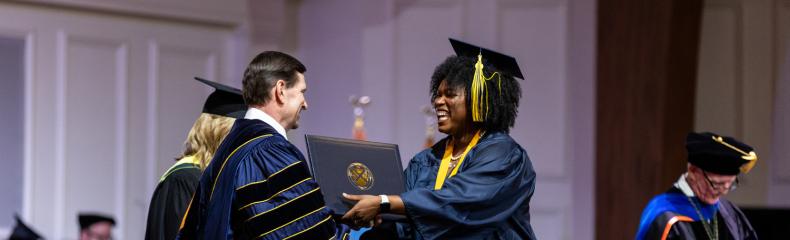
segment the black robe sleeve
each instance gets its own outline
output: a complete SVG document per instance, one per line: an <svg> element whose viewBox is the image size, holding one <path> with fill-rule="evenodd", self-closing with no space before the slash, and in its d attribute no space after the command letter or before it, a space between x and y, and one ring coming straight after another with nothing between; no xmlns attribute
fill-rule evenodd
<svg viewBox="0 0 790 240"><path fill-rule="evenodd" d="M180 223L198 183L201 172L197 167L190 167L177 170L173 172L162 181L158 185L153 195L149 209L145 239L153 240L163 239L168 240L175 239L178 232Z"/></svg>

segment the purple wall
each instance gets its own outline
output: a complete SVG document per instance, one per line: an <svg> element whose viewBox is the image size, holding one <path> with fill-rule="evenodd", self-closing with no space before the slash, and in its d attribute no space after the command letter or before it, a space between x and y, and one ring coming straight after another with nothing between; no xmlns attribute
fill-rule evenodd
<svg viewBox="0 0 790 240"><path fill-rule="evenodd" d="M0 228L12 227L14 222L12 217L14 213L22 214L22 209L24 161L23 156L24 130L24 63L25 39L8 38L0 36L0 84L0 124L0 151L1 155L0 162L0 193Z"/></svg>
<svg viewBox="0 0 790 240"><path fill-rule="evenodd" d="M347 13L362 11L363 1L357 1L346 1L346 4L338 4L332 1L308 1L303 3L299 13L298 55L308 69L305 75L308 86L307 96L308 110L303 113L301 126L297 134L291 134L291 141L303 148L304 140L300 133L304 133L349 138L351 134L351 128L353 121L352 109L347 102L349 94L360 94L361 84L361 75L359 69L361 65L361 26L363 22L360 15Z"/></svg>
<svg viewBox="0 0 790 240"><path fill-rule="evenodd" d="M399 144L404 164L423 147L425 120L419 110L420 106L429 105L428 86L434 67L454 52L447 41L448 37L460 38L509 53L518 59L527 77L521 84L523 93L518 120L511 134L528 152L538 174L537 190L531 202L534 229L541 239L590 239L593 234L593 210L594 114L595 0L517 1L389 1L329 0L325 1L302 1L298 6L298 23L292 23L296 32L294 52L307 66L308 100L309 110L303 113L301 128L290 133L288 138L304 151L303 133L350 138L353 120L352 109L347 100L350 95L370 95L373 103L366 109L366 128L368 140Z"/></svg>

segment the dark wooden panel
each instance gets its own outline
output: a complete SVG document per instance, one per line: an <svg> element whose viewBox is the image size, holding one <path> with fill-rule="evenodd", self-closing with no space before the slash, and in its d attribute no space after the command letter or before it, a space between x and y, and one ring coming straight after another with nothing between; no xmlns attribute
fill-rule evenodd
<svg viewBox="0 0 790 240"><path fill-rule="evenodd" d="M598 0L598 20L596 161L596 239L634 239L642 209L653 195L667 190L685 168L684 135L693 128L694 94L695 90L697 57L702 8L702 0Z"/></svg>

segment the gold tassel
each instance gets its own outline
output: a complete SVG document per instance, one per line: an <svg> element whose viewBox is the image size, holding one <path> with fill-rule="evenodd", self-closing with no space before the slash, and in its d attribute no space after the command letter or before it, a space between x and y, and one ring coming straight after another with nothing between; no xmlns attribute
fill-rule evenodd
<svg viewBox="0 0 790 240"><path fill-rule="evenodd" d="M475 70L471 87L472 111L473 122L484 122L487 116L489 107L488 98L488 93L486 85L486 81L491 79L495 76L499 77L498 80L498 89L501 96L501 79L498 72L496 72L489 77L484 76L482 59L482 55L478 53L478 59L475 65Z"/></svg>
<svg viewBox="0 0 790 240"><path fill-rule="evenodd" d="M740 149L725 142L723 138L719 136L712 136L713 140L730 148L742 154L741 158L750 162L743 164L740 168L741 173L748 173L754 166L755 165L758 158L755 152L751 151L748 153Z"/></svg>

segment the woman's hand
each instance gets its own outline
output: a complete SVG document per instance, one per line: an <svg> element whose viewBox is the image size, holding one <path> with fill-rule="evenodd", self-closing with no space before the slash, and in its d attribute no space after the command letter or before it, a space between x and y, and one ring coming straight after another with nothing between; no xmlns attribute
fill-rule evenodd
<svg viewBox="0 0 790 240"><path fill-rule="evenodd" d="M372 227L381 223L381 217L379 217L381 200L380 196L366 195L354 195L343 193L343 197L349 200L358 201L341 219L359 227Z"/></svg>

